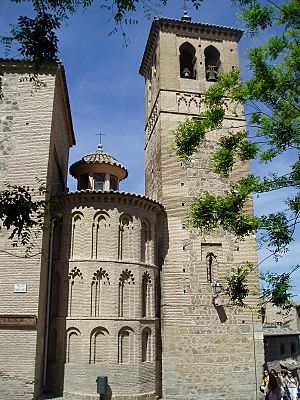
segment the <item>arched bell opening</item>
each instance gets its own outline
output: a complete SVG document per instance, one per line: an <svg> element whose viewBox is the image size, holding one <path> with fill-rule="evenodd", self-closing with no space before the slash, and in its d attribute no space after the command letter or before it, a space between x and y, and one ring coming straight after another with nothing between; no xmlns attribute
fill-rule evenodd
<svg viewBox="0 0 300 400"><path fill-rule="evenodd" d="M220 74L221 63L220 58L220 52L214 46L210 45L211 46L206 47L204 51L205 58L205 62L206 80L209 81L213 82L217 81Z"/></svg>
<svg viewBox="0 0 300 400"><path fill-rule="evenodd" d="M196 79L196 71L195 67L196 61L196 56L195 58L196 50L190 43L186 42L181 45L179 49L180 53L179 59L180 61L180 76L181 78L190 79Z"/></svg>

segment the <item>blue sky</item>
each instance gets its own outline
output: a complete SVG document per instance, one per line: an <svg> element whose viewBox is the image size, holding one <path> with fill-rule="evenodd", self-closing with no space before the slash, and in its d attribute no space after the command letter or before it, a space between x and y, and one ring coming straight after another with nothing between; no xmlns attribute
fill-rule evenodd
<svg viewBox="0 0 300 400"><path fill-rule="evenodd" d="M122 184L122 190L137 193L144 193L144 80L138 73L139 68L150 27L153 18L146 19L142 9L131 17L138 19L138 24L124 27L130 44L126 48L120 33L109 35L114 26L110 12L99 7L105 2L100 0L84 13L79 13L70 19L59 32L60 58L65 66L69 91L73 121L77 144L70 152L70 164L80 159L83 155L96 150L99 138L97 135L100 131L104 134L103 141L104 150L113 155L129 170L129 177ZM191 7L188 12L194 21L243 28L237 17L237 9L231 6L230 0L205 0L201 8L197 11ZM0 22L1 34L9 33L9 24L15 23L18 16L31 14L30 4L15 5L8 0L1 0L0 11ZM290 252L277 262L270 259L261 265L263 270L271 269L275 272L280 272L298 263L300 256L300 249L298 245L300 238L298 231ZM282 194L271 194L255 199L255 208L258 213L265 213L281 207ZM169 5L153 12L153 15L179 19L182 15L183 0L169 0ZM239 47L241 66L244 74L246 74L245 61L246 52L248 48L260 43L262 38L250 38L246 36L241 39ZM293 274L294 292L300 301L300 269ZM289 164L288 158L283 158L271 167L280 171L286 169ZM265 166L253 164L253 173L264 172ZM74 179L69 177L69 190L75 190L76 186ZM265 248L259 251L260 260L269 255ZM2 49L0 56L4 56ZM18 54L11 53L12 57Z"/></svg>

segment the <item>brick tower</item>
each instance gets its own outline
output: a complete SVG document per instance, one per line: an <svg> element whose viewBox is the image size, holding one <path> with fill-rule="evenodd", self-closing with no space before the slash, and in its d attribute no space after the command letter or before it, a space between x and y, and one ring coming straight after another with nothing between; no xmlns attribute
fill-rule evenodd
<svg viewBox="0 0 300 400"><path fill-rule="evenodd" d="M172 131L187 118L201 118L203 93L217 80L220 73L239 66L237 44L242 35L241 30L191 22L186 15L182 20L156 19L152 25L140 69L140 73L145 79L146 122L145 163L146 195L162 203L166 207L167 219L164 242L166 255L161 272L161 326L162 348L162 399L229 400L256 399L263 350L261 325L257 312L257 297L251 297L247 308L242 310L229 308L225 296L219 295L218 304L213 304L214 284L221 282L230 269L248 260L257 266L255 238L251 236L240 242L232 235L218 228L206 236L186 226L186 216L189 202L197 194L206 191L222 195L232 182L249 172L249 164L237 164L230 180L223 179L212 171L210 157L217 147L218 138L226 132L221 129L207 134L206 145L187 162L180 161L172 148L174 138ZM228 112L225 118L226 127L237 127L245 123L244 112L241 106L235 115ZM258 287L258 272L253 272L248 283L252 287Z"/></svg>

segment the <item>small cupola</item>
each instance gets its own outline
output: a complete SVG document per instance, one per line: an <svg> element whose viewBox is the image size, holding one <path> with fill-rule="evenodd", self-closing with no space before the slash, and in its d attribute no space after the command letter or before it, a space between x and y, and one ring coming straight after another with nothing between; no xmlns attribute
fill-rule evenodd
<svg viewBox="0 0 300 400"><path fill-rule="evenodd" d="M93 190L102 192L111 190L115 191L119 191L119 182L126 178L128 175L128 170L117 161L114 157L107 153L103 152L102 144L99 144L97 151L89 154L85 156L80 160L71 165L70 169L70 173L77 181L77 190Z"/></svg>

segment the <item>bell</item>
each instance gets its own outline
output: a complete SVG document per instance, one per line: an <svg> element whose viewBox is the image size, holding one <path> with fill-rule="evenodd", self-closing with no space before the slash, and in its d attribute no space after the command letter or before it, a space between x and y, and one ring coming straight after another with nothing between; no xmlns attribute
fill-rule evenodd
<svg viewBox="0 0 300 400"><path fill-rule="evenodd" d="M207 76L207 81L211 81L213 82L217 81L217 75L216 71L212 70L209 70Z"/></svg>
<svg viewBox="0 0 300 400"><path fill-rule="evenodd" d="M190 72L188 68L184 68L183 71L183 77L185 78L189 78L190 76Z"/></svg>
<svg viewBox="0 0 300 400"><path fill-rule="evenodd" d="M215 67L213 66L209 66L207 69L207 81L209 81L213 82L217 81L218 77L217 71Z"/></svg>

